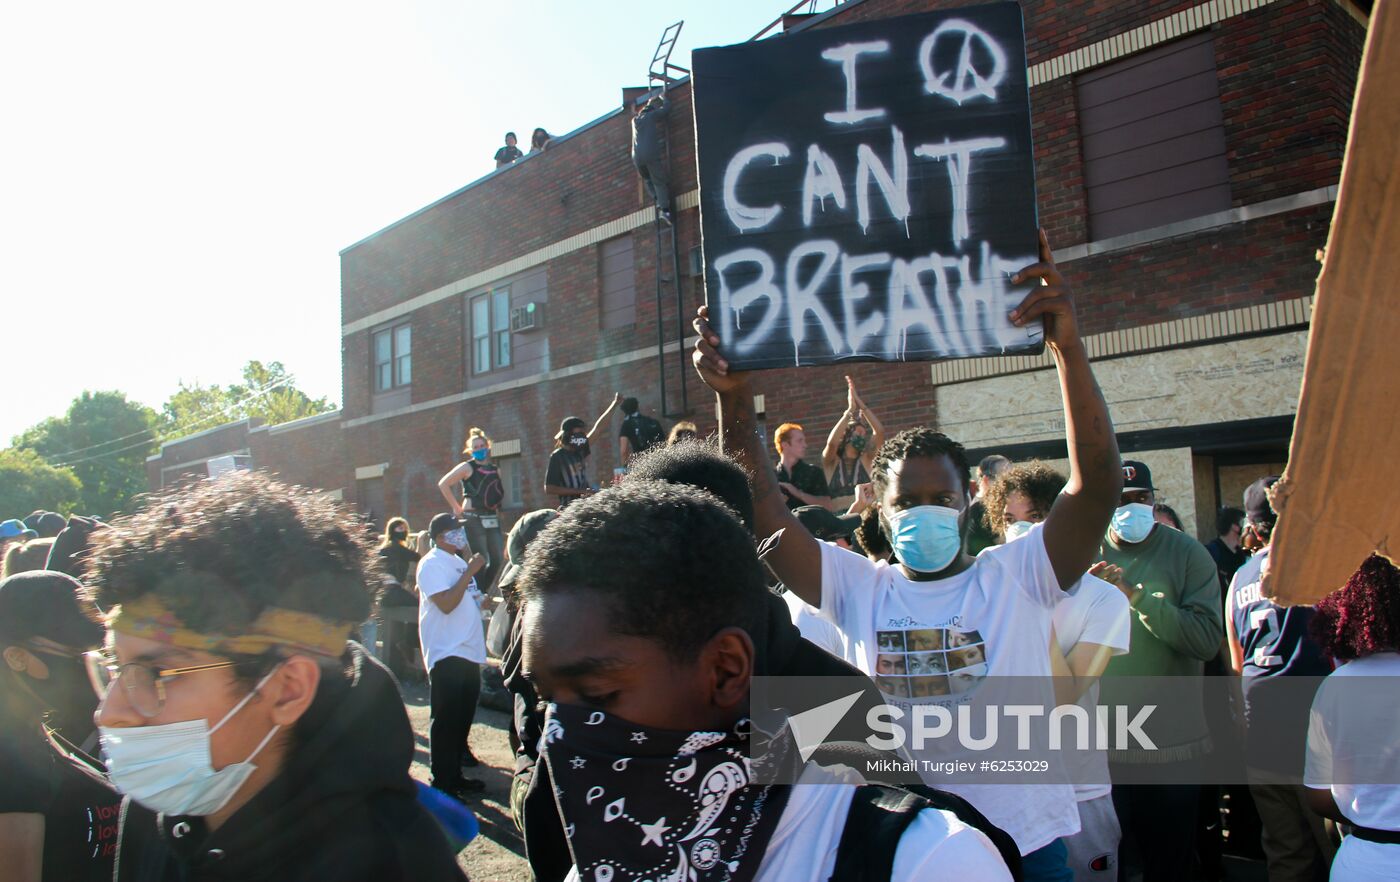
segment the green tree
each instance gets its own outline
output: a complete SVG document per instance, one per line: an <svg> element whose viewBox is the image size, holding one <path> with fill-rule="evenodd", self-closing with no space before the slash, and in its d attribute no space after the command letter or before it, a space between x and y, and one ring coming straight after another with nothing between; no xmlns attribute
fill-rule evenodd
<svg viewBox="0 0 1400 882"><path fill-rule="evenodd" d="M12 448L0 451L0 512L5 517L23 517L35 510L52 510L66 515L73 513L79 504L82 487L79 480L70 469L55 469L31 449Z"/></svg>
<svg viewBox="0 0 1400 882"><path fill-rule="evenodd" d="M243 383L225 387L182 384L164 405L162 415L162 427L166 439L177 438L221 424L247 418L260 418L270 426L330 411L336 407L325 398L312 398L293 384L293 378L280 362L263 363L252 359L242 370Z"/></svg>
<svg viewBox="0 0 1400 882"><path fill-rule="evenodd" d="M75 399L64 416L47 419L14 438L14 447L33 451L55 468L71 470L80 483L80 513L107 517L130 508L134 497L148 489L144 461L157 447L157 417L151 408L128 400L123 393L114 391L85 392Z"/></svg>

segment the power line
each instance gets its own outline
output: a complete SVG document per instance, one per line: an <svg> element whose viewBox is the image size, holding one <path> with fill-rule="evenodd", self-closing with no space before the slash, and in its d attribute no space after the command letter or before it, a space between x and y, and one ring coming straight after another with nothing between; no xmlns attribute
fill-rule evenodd
<svg viewBox="0 0 1400 882"><path fill-rule="evenodd" d="M45 458L54 468L63 468L113 455L144 446L157 439L153 430L148 430L70 452L62 457ZM192 423L187 429L192 429L228 416L232 411L254 400L265 396L277 388L292 383L296 379L292 374L284 378L252 392L243 398L230 404L224 408ZM124 447L106 451L77 459L55 462L54 459L59 459L119 441L150 434L150 437Z"/></svg>

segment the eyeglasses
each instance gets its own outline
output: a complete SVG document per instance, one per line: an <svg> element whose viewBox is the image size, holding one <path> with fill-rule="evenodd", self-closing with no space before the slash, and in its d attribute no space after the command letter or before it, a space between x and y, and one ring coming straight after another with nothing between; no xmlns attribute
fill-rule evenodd
<svg viewBox="0 0 1400 882"><path fill-rule="evenodd" d="M100 698L105 698L113 683L120 680L128 699L137 712L148 719L157 716L163 708L166 700L166 681L182 675L237 666L237 662L230 661L177 668L168 668L136 662L118 665L108 653L101 651L86 652L83 657L91 683Z"/></svg>

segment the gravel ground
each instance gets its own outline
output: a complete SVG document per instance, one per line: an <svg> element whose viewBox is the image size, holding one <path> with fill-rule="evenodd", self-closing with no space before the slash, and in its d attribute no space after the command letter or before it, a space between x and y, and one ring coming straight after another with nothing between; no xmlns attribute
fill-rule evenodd
<svg viewBox="0 0 1400 882"><path fill-rule="evenodd" d="M531 877L524 856L523 844L511 818L509 803L509 783L514 763L507 736L510 719L507 714L479 707L470 736L471 747L483 765L471 771L473 776L486 782L486 790L468 801L481 826L481 833L459 855L458 861L472 880L489 880L493 882L530 882ZM417 749L411 772L414 778L427 782L430 778L428 763L429 700L426 684L405 683L402 688L409 717L416 735Z"/></svg>

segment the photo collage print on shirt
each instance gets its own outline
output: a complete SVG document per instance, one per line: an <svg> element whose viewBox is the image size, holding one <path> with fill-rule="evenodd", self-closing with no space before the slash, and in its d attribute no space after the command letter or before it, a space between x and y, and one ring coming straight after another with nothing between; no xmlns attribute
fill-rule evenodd
<svg viewBox="0 0 1400 882"><path fill-rule="evenodd" d="M985 643L979 632L939 628L877 631L876 685L883 694L900 698L936 698L961 695L973 689L988 673Z"/></svg>

